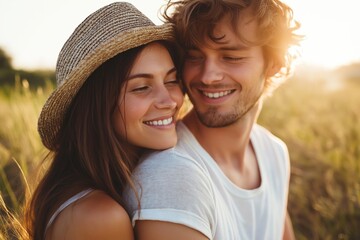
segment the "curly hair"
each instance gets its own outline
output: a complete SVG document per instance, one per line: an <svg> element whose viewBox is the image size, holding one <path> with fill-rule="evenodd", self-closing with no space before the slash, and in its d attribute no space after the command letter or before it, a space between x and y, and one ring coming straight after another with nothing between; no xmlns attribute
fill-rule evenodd
<svg viewBox="0 0 360 240"><path fill-rule="evenodd" d="M215 42L220 41L212 34L217 23L225 17L231 18L231 25L233 29L244 42L255 45L262 46L266 63L273 61L282 69L274 77L269 79L265 86L269 89L273 89L289 76L291 72L293 60L297 57L298 53L289 51L292 46L298 46L303 37L294 32L300 28L300 23L294 20L293 15L293 11L290 7L278 0L189 0L175 1L169 0L163 13L164 19L174 25L175 35L181 46L185 49L191 47L204 45L207 38ZM243 14L244 9L251 8L254 19L258 25L258 40L255 42L250 42L240 35L238 28L238 23Z"/></svg>

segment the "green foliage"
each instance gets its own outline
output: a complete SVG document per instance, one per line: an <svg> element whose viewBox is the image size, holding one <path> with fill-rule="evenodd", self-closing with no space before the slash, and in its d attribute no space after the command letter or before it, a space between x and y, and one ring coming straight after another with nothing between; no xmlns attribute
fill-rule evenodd
<svg viewBox="0 0 360 240"><path fill-rule="evenodd" d="M13 68L11 62L11 57L7 55L7 54L4 50L0 48L0 88L13 88L17 85L20 80L25 80L28 82L31 89L35 90L40 87L44 87L49 82L55 83L55 75L54 71L50 70L36 70L32 71L18 70Z"/></svg>
<svg viewBox="0 0 360 240"><path fill-rule="evenodd" d="M258 122L265 126L287 143L290 154L292 166L292 173L289 197L289 210L298 239L360 239L360 123L360 113L359 109L360 97L360 81L343 81L338 82L328 81L315 81L300 79L292 79L274 93L274 96L266 100L263 111Z"/></svg>
<svg viewBox="0 0 360 240"><path fill-rule="evenodd" d="M0 70L12 69L11 58L1 47L0 50Z"/></svg>
<svg viewBox="0 0 360 240"><path fill-rule="evenodd" d="M46 70L26 71L22 70L6 69L0 69L0 87L5 88L3 87L8 87L12 88L16 87L16 83L17 85L21 78L21 80L25 80L29 83L30 89L35 90L40 87L43 87L50 82L53 84L55 83L55 75L54 71Z"/></svg>

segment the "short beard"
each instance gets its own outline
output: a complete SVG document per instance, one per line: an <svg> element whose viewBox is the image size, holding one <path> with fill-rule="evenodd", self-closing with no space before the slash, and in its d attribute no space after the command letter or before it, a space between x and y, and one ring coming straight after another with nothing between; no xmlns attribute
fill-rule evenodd
<svg viewBox="0 0 360 240"><path fill-rule="evenodd" d="M231 113L223 115L219 114L217 114L217 112L216 108L209 108L207 112L203 113L199 113L198 111L195 111L201 123L207 127L212 128L219 128L226 127L233 124L239 120L244 114L239 114Z"/></svg>
<svg viewBox="0 0 360 240"><path fill-rule="evenodd" d="M239 101L236 106L233 106L233 110L229 113L222 114L218 112L216 107L210 107L206 112L202 113L196 110L196 106L193 107L195 107L195 111L201 123L207 127L212 128L220 128L229 126L236 123L237 122L243 118L259 101L262 95L260 94L252 104L248 106L241 105Z"/></svg>

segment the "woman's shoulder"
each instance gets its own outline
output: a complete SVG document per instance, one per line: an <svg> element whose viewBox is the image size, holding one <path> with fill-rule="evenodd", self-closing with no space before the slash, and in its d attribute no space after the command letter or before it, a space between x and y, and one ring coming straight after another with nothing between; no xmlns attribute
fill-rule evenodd
<svg viewBox="0 0 360 240"><path fill-rule="evenodd" d="M52 229L50 229L51 240L64 239L118 239L133 239L133 231L128 214L122 206L108 195L101 191L96 190L75 202L61 212L53 224Z"/></svg>

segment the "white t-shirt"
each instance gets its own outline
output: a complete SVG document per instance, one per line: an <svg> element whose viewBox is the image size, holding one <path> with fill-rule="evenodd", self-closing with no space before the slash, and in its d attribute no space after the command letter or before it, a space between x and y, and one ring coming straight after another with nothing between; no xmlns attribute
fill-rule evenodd
<svg viewBox="0 0 360 240"><path fill-rule="evenodd" d="M173 148L163 151L152 153L144 158L136 169L133 176L140 185L138 189L141 196L141 209L139 214L137 202L132 191L128 189L124 194L127 208L131 214L133 226L137 220L158 220L182 224L199 231L210 239L221 240L257 239L262 240L273 240L282 239L285 219L290 170L288 152L285 144L265 129L258 125L254 125L250 136L257 158L261 176L261 184L259 188L250 190L242 189L231 182L208 153L204 150L184 124L179 122L177 128L179 140L177 145Z"/></svg>

